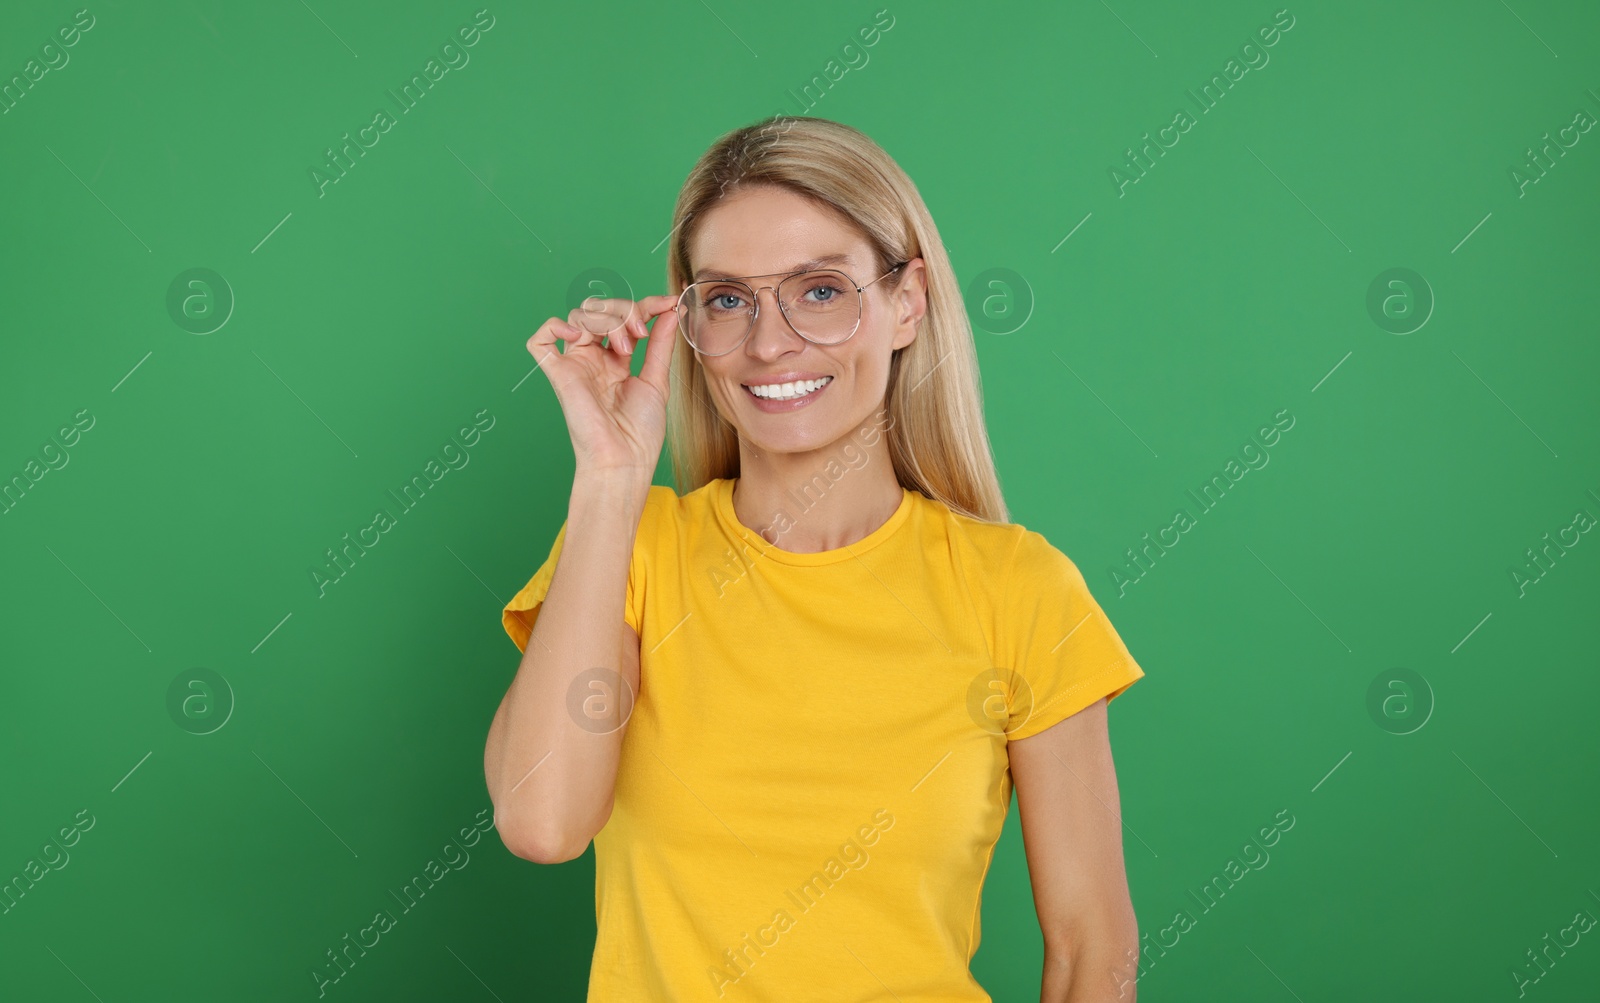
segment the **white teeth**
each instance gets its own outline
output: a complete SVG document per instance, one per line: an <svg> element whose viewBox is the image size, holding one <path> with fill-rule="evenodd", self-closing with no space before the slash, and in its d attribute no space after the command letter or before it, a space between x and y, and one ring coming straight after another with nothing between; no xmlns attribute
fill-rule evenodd
<svg viewBox="0 0 1600 1003"><path fill-rule="evenodd" d="M818 380L802 381L781 384L750 386L746 389L756 396L772 400L784 400L795 399L814 391L831 382L832 377L828 376Z"/></svg>

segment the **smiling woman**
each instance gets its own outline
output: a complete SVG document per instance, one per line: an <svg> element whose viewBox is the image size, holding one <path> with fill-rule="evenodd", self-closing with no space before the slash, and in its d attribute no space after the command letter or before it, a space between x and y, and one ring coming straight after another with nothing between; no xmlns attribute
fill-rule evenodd
<svg viewBox="0 0 1600 1003"><path fill-rule="evenodd" d="M484 766L502 840L515 854L543 864L572 860L595 844L597 926L588 1000L693 999L707 993L755 1001L806 999L986 1003L969 964L980 942L980 894L1015 788L1046 954L1045 1000L1099 1000L1138 936L1125 876L1105 706L1143 675L1070 559L1039 534L1009 521L988 443L974 342L956 277L917 188L887 153L854 128L818 118L790 118L779 133L771 119L723 136L699 159L678 196L664 295L596 302L544 323L527 343L561 404L577 461L569 511L543 564L503 609L500 622L523 658L489 729ZM668 429L676 489L651 483ZM849 833L874 841L870 868L840 848ZM893 820L890 839L861 833L862 818ZM640 339L648 346L639 376L630 375L629 354Z"/></svg>

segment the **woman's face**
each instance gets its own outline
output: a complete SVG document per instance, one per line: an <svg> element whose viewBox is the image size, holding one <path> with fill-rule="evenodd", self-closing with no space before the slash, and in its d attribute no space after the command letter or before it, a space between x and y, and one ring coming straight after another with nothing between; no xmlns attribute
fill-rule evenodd
<svg viewBox="0 0 1600 1003"><path fill-rule="evenodd" d="M832 213L783 188L763 186L739 190L707 213L690 243L691 281L715 277L736 277L757 290L760 312L744 344L718 357L698 356L717 410L736 430L744 446L763 452L795 453L824 449L872 421L883 405L892 351L910 344L926 308L924 261L915 258L898 272L864 289L860 325L853 336L838 345L824 346L807 341L791 328L777 308L775 293L780 279L809 262L839 254L842 258L815 266L838 269L862 286L881 275L867 239ZM827 385L791 402L764 402L747 388L799 380L828 379Z"/></svg>

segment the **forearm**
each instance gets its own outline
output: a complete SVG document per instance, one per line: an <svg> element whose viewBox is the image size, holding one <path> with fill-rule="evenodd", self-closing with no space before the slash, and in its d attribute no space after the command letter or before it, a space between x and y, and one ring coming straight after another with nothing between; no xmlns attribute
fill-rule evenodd
<svg viewBox="0 0 1600 1003"><path fill-rule="evenodd" d="M570 717L568 695L577 677L594 666L623 674L621 685L638 691L637 659L629 663L620 648L628 571L639 521L649 489L649 478L618 474L580 475L575 478L557 567L516 674L494 719L486 747L486 776L501 836L533 858L553 861L581 851L609 813L623 732L622 721L609 730L582 727ZM619 709L624 702L611 693L610 705Z"/></svg>
<svg viewBox="0 0 1600 1003"><path fill-rule="evenodd" d="M1126 922L1102 924L1097 930L1079 936L1046 941L1040 1003L1135 1003L1138 960L1138 938L1136 921L1130 916Z"/></svg>

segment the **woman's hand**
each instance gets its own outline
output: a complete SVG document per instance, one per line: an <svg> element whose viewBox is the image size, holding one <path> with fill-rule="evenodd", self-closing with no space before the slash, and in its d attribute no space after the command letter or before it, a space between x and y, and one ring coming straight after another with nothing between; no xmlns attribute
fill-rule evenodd
<svg viewBox="0 0 1600 1003"><path fill-rule="evenodd" d="M677 296L659 295L638 300L589 298L564 321L554 316L544 322L526 344L550 382L566 419L579 471L643 470L645 478L653 476L665 436L665 413L669 392L669 365L678 323ZM647 341L646 359L637 378L630 374L631 351L639 341ZM645 327L650 318L658 318L653 331ZM567 342L564 352L556 349L557 340Z"/></svg>

